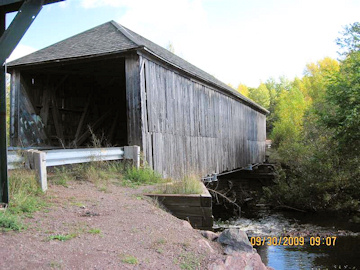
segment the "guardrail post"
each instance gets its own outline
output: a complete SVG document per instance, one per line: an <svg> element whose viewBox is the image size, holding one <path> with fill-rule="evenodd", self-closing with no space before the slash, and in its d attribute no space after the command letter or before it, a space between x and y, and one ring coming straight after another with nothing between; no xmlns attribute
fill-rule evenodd
<svg viewBox="0 0 360 270"><path fill-rule="evenodd" d="M140 166L140 146L136 146L137 145L133 146L124 146L124 159L129 159L133 160L133 165L138 169Z"/></svg>
<svg viewBox="0 0 360 270"><path fill-rule="evenodd" d="M33 152L36 150L31 149L30 150L26 150L24 155L25 157L25 168L30 169L34 169L35 165L34 167L34 163Z"/></svg>
<svg viewBox="0 0 360 270"><path fill-rule="evenodd" d="M44 190L44 193L47 189L47 180L46 161L46 154L45 152L37 151L32 151L33 156L34 168L36 172L38 179L40 185L43 192Z"/></svg>

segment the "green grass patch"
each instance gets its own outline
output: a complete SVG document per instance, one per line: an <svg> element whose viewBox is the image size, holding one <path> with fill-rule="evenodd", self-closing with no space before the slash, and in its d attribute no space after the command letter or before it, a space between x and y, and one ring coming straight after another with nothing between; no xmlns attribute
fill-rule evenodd
<svg viewBox="0 0 360 270"><path fill-rule="evenodd" d="M22 170L11 170L9 173L9 190L10 202L5 212L0 212L0 230L8 231L9 230L19 231L25 228L21 221L21 218L26 217L32 217L32 213L41 209L47 205L43 199L43 194L36 180L35 174L33 171L20 169Z"/></svg>
<svg viewBox="0 0 360 270"><path fill-rule="evenodd" d="M48 237L48 240L53 240L66 241L74 238L78 235L74 233L71 234L62 234L52 235Z"/></svg>
<svg viewBox="0 0 360 270"><path fill-rule="evenodd" d="M100 234L101 232L101 230L96 228L92 228L88 230L88 233L93 234Z"/></svg>
<svg viewBox="0 0 360 270"><path fill-rule="evenodd" d="M184 177L179 181L174 182L163 185L160 189L156 191L157 193L164 194L201 194L204 192L203 185L201 181L199 176L194 175L190 175Z"/></svg>
<svg viewBox="0 0 360 270"><path fill-rule="evenodd" d="M68 186L68 182L72 180L88 181L93 183L103 191L107 192L107 187L110 181L115 184L119 184L125 186L135 187L141 185L147 185L159 183L163 183L165 179L162 179L161 175L146 167L138 169L124 162L112 161L103 161L99 162L92 162L81 164L77 164L69 166L56 167L54 171L49 178L49 182L59 185Z"/></svg>
<svg viewBox="0 0 360 270"><path fill-rule="evenodd" d="M9 185L10 201L8 209L9 212L14 214L31 213L35 212L41 208L46 205L42 197L43 194L36 180L35 173L29 170L12 170L9 175Z"/></svg>
<svg viewBox="0 0 360 270"><path fill-rule="evenodd" d="M123 255L121 261L124 263L135 265L139 263L137 258L131 255Z"/></svg>
<svg viewBox="0 0 360 270"><path fill-rule="evenodd" d="M134 184L137 185L147 185L160 183L164 183L165 181L161 176L160 174L154 171L150 168L146 167L138 169L134 167L130 167L125 170L124 175L124 180Z"/></svg>
<svg viewBox="0 0 360 270"><path fill-rule="evenodd" d="M19 231L23 229L24 227L24 226L16 215L12 214L8 212L0 212L0 230L7 231L13 230L14 231Z"/></svg>
<svg viewBox="0 0 360 270"><path fill-rule="evenodd" d="M194 254L190 253L182 253L179 257L178 262L181 269L187 270L191 270L200 269L201 265L201 259Z"/></svg>

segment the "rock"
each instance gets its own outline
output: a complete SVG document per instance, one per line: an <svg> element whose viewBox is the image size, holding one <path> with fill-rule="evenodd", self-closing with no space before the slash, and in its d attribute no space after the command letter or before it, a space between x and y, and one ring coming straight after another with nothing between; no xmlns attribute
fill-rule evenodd
<svg viewBox="0 0 360 270"><path fill-rule="evenodd" d="M228 255L230 255L236 252L241 252L241 251L254 253L253 252L253 248L245 232L244 232L237 228L231 228L223 231L220 235L218 239L218 242L226 246L225 247L224 253Z"/></svg>
<svg viewBox="0 0 360 270"><path fill-rule="evenodd" d="M193 228L189 222L184 220L182 222L182 226L186 228L193 229Z"/></svg>
<svg viewBox="0 0 360 270"><path fill-rule="evenodd" d="M200 239L199 241L198 239L198 244L201 249L211 253L212 253L216 252L214 250L209 243L210 242L208 242L204 239Z"/></svg>
<svg viewBox="0 0 360 270"><path fill-rule="evenodd" d="M201 235L206 238L210 240L210 241L214 241L218 239L219 235L211 231L200 231Z"/></svg>
<svg viewBox="0 0 360 270"><path fill-rule="evenodd" d="M273 269L271 267L267 267L263 264L259 255L259 254L255 253L241 252L234 252L233 255L230 255L226 257L225 261L224 261L220 259L217 260L213 263L208 266L209 270L244 270L242 269L251 270L269 270Z"/></svg>

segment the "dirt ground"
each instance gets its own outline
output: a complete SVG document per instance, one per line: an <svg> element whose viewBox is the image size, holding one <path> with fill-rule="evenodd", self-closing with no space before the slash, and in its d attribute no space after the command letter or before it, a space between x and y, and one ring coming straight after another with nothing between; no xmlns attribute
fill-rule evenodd
<svg viewBox="0 0 360 270"><path fill-rule="evenodd" d="M88 182L71 182L69 187L50 185L46 195L49 206L25 219L27 229L20 232L0 232L0 269L121 269L206 269L209 264L218 258L223 258L222 249L218 244L204 239L198 231L190 228L180 220L158 207L156 203L142 196L143 191L148 191L148 187L133 188L111 185L106 189L100 189ZM62 241L55 238L70 238Z"/></svg>

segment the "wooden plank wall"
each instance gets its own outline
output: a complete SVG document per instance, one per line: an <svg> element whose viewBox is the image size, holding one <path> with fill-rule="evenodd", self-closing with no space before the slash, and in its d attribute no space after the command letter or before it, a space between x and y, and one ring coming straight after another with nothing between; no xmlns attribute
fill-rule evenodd
<svg viewBox="0 0 360 270"><path fill-rule="evenodd" d="M18 146L27 147L36 145L37 146L48 145L48 139L44 127L45 127L37 112L33 99L29 92L29 86L23 79L20 72L13 72L11 80L11 87L10 128L10 144L13 146Z"/></svg>
<svg viewBox="0 0 360 270"><path fill-rule="evenodd" d="M127 117L128 145L136 145L141 146L142 139L141 124L141 107L140 86L139 57L136 55L131 55L125 59L125 65L126 87L126 95Z"/></svg>
<svg viewBox="0 0 360 270"><path fill-rule="evenodd" d="M160 173L165 177L179 178L186 174L193 173L203 175L228 171L246 166L255 163L264 161L265 157L266 123L266 116L233 98L217 91L209 86L182 75L140 55L140 73L142 120L142 137L143 151L150 166Z"/></svg>

